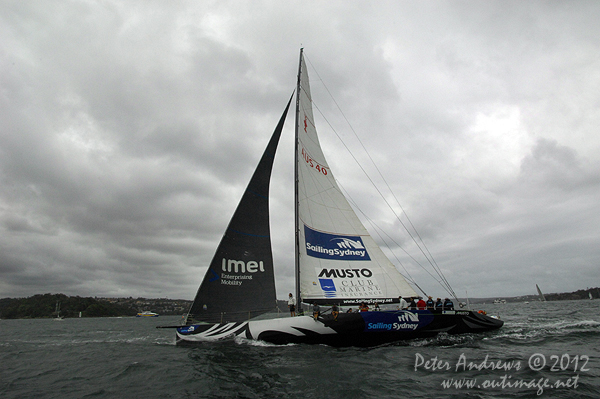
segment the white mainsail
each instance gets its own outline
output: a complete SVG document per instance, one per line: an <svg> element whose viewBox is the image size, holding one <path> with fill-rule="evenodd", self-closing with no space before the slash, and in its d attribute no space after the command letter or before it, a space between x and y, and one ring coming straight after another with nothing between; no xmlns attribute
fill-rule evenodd
<svg viewBox="0 0 600 399"><path fill-rule="evenodd" d="M326 300L331 303L353 304L364 300L385 303L401 296L406 297L417 295L413 289L396 269L370 235L342 193L336 182L322 151L315 127L308 76L303 56L301 54L299 77L297 121L297 163L298 251L298 277L302 302L310 302Z"/></svg>
<svg viewBox="0 0 600 399"><path fill-rule="evenodd" d="M539 296L539 300L542 301L546 301L546 299L538 285L539 284L536 284L536 288Z"/></svg>

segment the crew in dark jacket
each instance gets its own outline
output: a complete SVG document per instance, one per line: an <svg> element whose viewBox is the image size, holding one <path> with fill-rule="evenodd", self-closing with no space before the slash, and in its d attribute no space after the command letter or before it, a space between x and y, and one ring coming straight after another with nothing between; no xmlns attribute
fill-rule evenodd
<svg viewBox="0 0 600 399"><path fill-rule="evenodd" d="M446 310L454 310L454 306L452 301L448 298L445 298L443 305L443 309Z"/></svg>
<svg viewBox="0 0 600 399"><path fill-rule="evenodd" d="M432 311L434 308L434 302L431 296L429 296L427 301L426 302L426 306L428 310Z"/></svg>
<svg viewBox="0 0 600 399"><path fill-rule="evenodd" d="M443 303L441 299L442 298L437 298L437 300L435 304L435 310L438 311L442 311L443 307Z"/></svg>

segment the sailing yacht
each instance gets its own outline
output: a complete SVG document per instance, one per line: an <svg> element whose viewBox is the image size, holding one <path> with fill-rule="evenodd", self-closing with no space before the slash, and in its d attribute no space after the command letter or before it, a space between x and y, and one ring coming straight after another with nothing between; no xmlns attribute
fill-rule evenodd
<svg viewBox="0 0 600 399"><path fill-rule="evenodd" d="M55 309L56 317L53 319L56 321L63 321L64 319L64 317L62 316L60 316L60 301L59 303L57 300Z"/></svg>
<svg viewBox="0 0 600 399"><path fill-rule="evenodd" d="M538 293L539 299L539 301L545 302L546 300L546 299L539 286L536 283L536 288Z"/></svg>
<svg viewBox="0 0 600 399"><path fill-rule="evenodd" d="M264 315L276 309L276 297L269 217L269 185L273 162L282 130L292 99L288 103L222 238L183 324L175 327L177 344L190 344L239 337L278 344L299 343L368 347L406 339L434 336L441 332L452 334L485 332L501 328L503 321L469 310L446 310L442 311L397 309L400 298L418 297L417 293L385 255L359 219L340 189L322 150L315 125L309 81L304 56L301 49L296 92L295 155L295 266L297 303L327 309L332 306L387 305L398 310L367 311L351 313L304 315L293 317L271 317Z"/></svg>

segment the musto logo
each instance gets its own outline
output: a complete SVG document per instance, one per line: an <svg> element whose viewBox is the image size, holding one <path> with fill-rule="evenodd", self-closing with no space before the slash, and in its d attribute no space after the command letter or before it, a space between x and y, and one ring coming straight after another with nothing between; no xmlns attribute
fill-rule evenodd
<svg viewBox="0 0 600 399"><path fill-rule="evenodd" d="M334 235L313 230L305 225L304 227L307 255L318 258L326 259L351 261L358 260L371 260L360 236L344 236Z"/></svg>
<svg viewBox="0 0 600 399"><path fill-rule="evenodd" d="M366 314L361 314L365 320L365 329L368 331L415 331L419 326L428 324L431 320L419 320L419 313L414 313L407 311L401 311L403 312L392 314L387 314L376 312L369 312ZM430 318L426 315L422 315L427 319Z"/></svg>
<svg viewBox="0 0 600 399"><path fill-rule="evenodd" d="M369 269L365 268L359 269L323 269L316 266L315 270L323 293L326 298L359 298L384 296L381 288L377 281L373 276L373 272Z"/></svg>

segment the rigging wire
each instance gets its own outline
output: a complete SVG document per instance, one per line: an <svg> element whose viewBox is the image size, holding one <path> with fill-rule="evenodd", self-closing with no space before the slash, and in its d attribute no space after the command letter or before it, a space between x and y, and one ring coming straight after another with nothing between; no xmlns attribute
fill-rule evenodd
<svg viewBox="0 0 600 399"><path fill-rule="evenodd" d="M386 240L381 235L381 233L385 234L391 242L399 248L428 274L435 281L447 292L451 295L453 295L442 281L439 280L426 268L404 248L398 243L383 229L372 220L369 216L365 214L355 201L351 197L347 190L346 190L336 178L337 183L344 192L351 203L363 216L371 225L373 229L380 239L390 251L408 276L408 278L401 273L403 277L413 284L426 296L428 295L417 283L410 274Z"/></svg>
<svg viewBox="0 0 600 399"><path fill-rule="evenodd" d="M308 61L318 78L336 106L373 165L400 209L405 216L413 232L405 224L367 172L361 164L317 105L313 100L313 105L318 111L363 172L402 226L441 280L434 279L453 297L458 300L457 296L435 260L406 212L402 206L385 178L369 153L353 127L321 77L310 60L305 55L305 59ZM418 262L417 263L431 275L431 273ZM416 261L413 257L409 255L412 259ZM365 216L364 212L360 211ZM418 241L415 237L418 237ZM404 252L408 253L403 249Z"/></svg>

